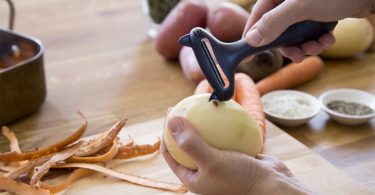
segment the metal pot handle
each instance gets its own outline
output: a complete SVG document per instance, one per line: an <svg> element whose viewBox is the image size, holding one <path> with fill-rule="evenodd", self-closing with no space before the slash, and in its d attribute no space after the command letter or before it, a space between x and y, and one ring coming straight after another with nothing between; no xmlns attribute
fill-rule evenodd
<svg viewBox="0 0 375 195"><path fill-rule="evenodd" d="M13 30L14 25L15 13L15 8L13 3L12 0L4 0L8 3L9 9L9 19L8 26L9 30Z"/></svg>

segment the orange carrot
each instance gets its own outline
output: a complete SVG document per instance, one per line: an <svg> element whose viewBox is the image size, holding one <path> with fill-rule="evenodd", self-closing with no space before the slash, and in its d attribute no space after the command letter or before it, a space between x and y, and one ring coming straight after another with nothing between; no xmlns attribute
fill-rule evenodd
<svg viewBox="0 0 375 195"><path fill-rule="evenodd" d="M196 87L196 88L194 92L194 94L210 93L212 93L213 89L212 91L212 88L206 79L205 79L200 82L199 83Z"/></svg>
<svg viewBox="0 0 375 195"><path fill-rule="evenodd" d="M324 62L322 61L320 57L314 56L305 58L301 63L292 63L278 71L258 82L256 85L259 91L260 95L264 95L264 94L274 90L284 89L293 87L303 83L313 78L322 70L324 66Z"/></svg>
<svg viewBox="0 0 375 195"><path fill-rule="evenodd" d="M251 78L246 74L242 73L237 73L235 76L235 83L236 101L247 111L252 115L262 130L263 140L265 140L266 130L266 123L265 116L262 103L260 97L258 90L255 84Z"/></svg>
<svg viewBox="0 0 375 195"><path fill-rule="evenodd" d="M260 96L257 90L256 86L250 77L243 73L237 73L235 76L235 91L234 95L232 99L241 105L247 111L252 115L257 122L261 129L262 129L263 139L265 138L266 132L265 118L262 104L260 100ZM212 89L207 80L202 80L197 86L195 90L194 94L211 93Z"/></svg>

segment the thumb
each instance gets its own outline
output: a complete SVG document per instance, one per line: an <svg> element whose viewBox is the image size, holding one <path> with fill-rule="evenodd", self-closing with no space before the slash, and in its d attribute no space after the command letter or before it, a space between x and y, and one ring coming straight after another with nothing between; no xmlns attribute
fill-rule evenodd
<svg viewBox="0 0 375 195"><path fill-rule="evenodd" d="M284 1L273 9L264 14L252 27L246 34L245 37L246 40L251 46L258 47L268 44L275 40L278 37L291 25L298 22L303 20L303 6L295 5L294 1ZM300 4L304 4L301 1Z"/></svg>
<svg viewBox="0 0 375 195"><path fill-rule="evenodd" d="M195 127L185 119L182 117L174 117L169 120L168 124L172 135L174 139L177 144L185 153L191 157L198 167L203 167L210 163L210 162L215 161L215 153L219 151L212 147L208 144L198 135Z"/></svg>

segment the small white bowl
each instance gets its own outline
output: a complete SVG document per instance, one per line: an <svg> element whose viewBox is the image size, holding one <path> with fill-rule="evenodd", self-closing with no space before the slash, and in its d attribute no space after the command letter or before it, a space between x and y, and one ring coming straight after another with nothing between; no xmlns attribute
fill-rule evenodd
<svg viewBox="0 0 375 195"><path fill-rule="evenodd" d="M321 108L321 104L318 100L318 99L311 95L307 93L299 91L293 90L277 90L263 95L261 99L264 106L264 110L268 119L276 124L277 124L288 127L295 127L304 124L314 117L320 112ZM289 96L293 96L293 97L297 96L302 99L305 103L308 103L306 105L312 109L311 113L307 114L303 115L305 116L290 117L275 113L270 110L267 105L267 101L272 101L276 97L274 96L278 96L277 98Z"/></svg>
<svg viewBox="0 0 375 195"><path fill-rule="evenodd" d="M365 115L349 115L337 112L330 109L327 106L328 103L335 100L342 100L342 101L359 103L370 107L374 112L375 110L375 96L371 94L364 91L353 89L337 89L333 90L330 90L320 95L319 99L322 104L322 106L326 113L330 115L334 120L342 124L347 125L358 125L366 122L370 120L375 116L375 112L371 114Z"/></svg>

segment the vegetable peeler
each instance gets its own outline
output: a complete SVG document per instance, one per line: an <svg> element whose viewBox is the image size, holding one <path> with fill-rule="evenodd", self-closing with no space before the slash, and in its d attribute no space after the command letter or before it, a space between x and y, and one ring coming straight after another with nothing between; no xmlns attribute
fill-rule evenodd
<svg viewBox="0 0 375 195"><path fill-rule="evenodd" d="M234 93L234 77L235 71L240 62L247 57L266 50L288 46L295 46L311 40L318 40L320 36L333 30L337 23L338 22L319 22L308 20L306 20L292 25L275 40L269 44L259 47L252 47L243 39L230 43L226 43L222 42L217 39L207 31L199 27L192 29L190 33L183 36L179 39L179 43L192 48L199 64L203 72L209 83L213 87L213 92L210 97L209 101L213 100L224 101L231 99Z"/></svg>

